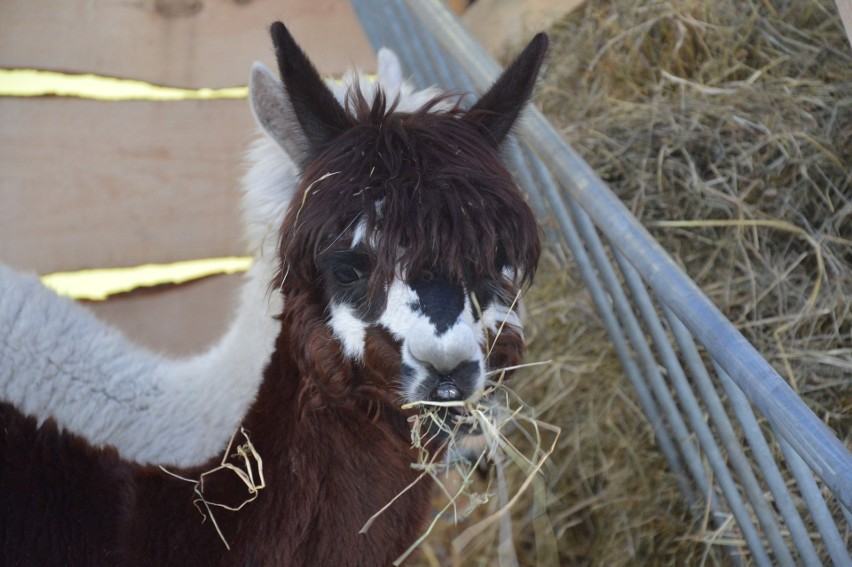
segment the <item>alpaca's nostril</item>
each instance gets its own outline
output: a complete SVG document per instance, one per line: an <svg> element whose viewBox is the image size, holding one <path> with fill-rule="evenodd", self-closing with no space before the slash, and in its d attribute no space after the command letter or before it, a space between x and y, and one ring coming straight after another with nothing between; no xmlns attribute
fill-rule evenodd
<svg viewBox="0 0 852 567"><path fill-rule="evenodd" d="M447 402L450 401L459 401L463 399L461 392L455 384L449 381L444 381L439 384L432 394L433 401Z"/></svg>

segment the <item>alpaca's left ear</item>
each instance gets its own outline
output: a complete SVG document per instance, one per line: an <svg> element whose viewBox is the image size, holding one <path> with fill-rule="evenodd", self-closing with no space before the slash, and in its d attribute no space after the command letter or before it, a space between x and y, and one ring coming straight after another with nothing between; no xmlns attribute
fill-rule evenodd
<svg viewBox="0 0 852 567"><path fill-rule="evenodd" d="M303 154L307 143L299 127L295 127L297 120L291 104L285 93L283 85L272 72L263 63L255 62L252 68L249 84L249 97L251 109L257 123L269 137L273 140L298 164L303 158Z"/></svg>
<svg viewBox="0 0 852 567"><path fill-rule="evenodd" d="M543 32L536 35L522 52L504 71L488 91L478 100L465 117L466 120L477 125L490 142L499 147L513 126L525 104L529 101L549 44L548 36Z"/></svg>
<svg viewBox="0 0 852 567"><path fill-rule="evenodd" d="M280 22L276 22L271 25L270 30L285 96L296 119L294 126L300 129L301 137L305 144L300 155L290 155L303 167L314 158L317 151L345 131L351 124L344 109L322 79L316 69L296 42L286 27Z"/></svg>

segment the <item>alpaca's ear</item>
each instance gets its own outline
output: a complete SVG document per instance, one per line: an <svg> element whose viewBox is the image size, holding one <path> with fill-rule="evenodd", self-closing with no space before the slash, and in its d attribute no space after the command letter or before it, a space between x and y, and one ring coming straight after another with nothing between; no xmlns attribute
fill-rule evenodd
<svg viewBox="0 0 852 567"><path fill-rule="evenodd" d="M531 41L518 57L508 66L492 86L476 103L465 117L467 121L475 123L495 146L499 146L508 134L524 106L529 100L549 44L548 36L544 33L539 33Z"/></svg>
<svg viewBox="0 0 852 567"><path fill-rule="evenodd" d="M270 29L280 73L284 88L284 94L297 121L293 126L301 130L297 136L305 145L300 155L291 155L302 167L314 156L316 151L346 130L350 123L344 109L326 85L313 65L281 22L274 22Z"/></svg>
<svg viewBox="0 0 852 567"><path fill-rule="evenodd" d="M403 82L402 66L398 57L393 51L385 47L379 49L377 56L377 82L385 89L389 91L400 88Z"/></svg>
<svg viewBox="0 0 852 567"><path fill-rule="evenodd" d="M298 124L295 114L282 84L274 74L263 63L255 62L252 68L249 85L249 93L250 105L256 121L266 134L278 144L290 157L295 163L300 163L304 160L307 143Z"/></svg>

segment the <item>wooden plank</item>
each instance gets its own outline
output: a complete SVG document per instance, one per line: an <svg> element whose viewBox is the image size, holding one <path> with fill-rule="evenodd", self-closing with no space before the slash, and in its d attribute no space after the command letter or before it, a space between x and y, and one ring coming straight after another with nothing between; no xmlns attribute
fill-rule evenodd
<svg viewBox="0 0 852 567"><path fill-rule="evenodd" d="M90 268L104 268L244 254L239 207L238 181L243 171L242 156L255 128L246 100L165 102L108 102L54 98L30 99L0 98L0 173L0 260L17 268L42 273Z"/></svg>
<svg viewBox="0 0 852 567"><path fill-rule="evenodd" d="M524 46L535 33L546 29L554 22L583 4L586 0L477 0L462 14L461 19L475 37L493 54L499 57L505 56L507 51L513 53Z"/></svg>
<svg viewBox="0 0 852 567"><path fill-rule="evenodd" d="M92 73L147 81L155 84L191 88L245 85L252 62L259 59L273 66L274 59L267 31L270 22L280 19L285 22L322 73L340 74L354 64L367 71L375 71L375 60L368 42L348 1L341 0L120 0L3 0L0 4L0 67L49 69L58 71Z"/></svg>
<svg viewBox="0 0 852 567"><path fill-rule="evenodd" d="M211 345L224 333L234 314L238 299L238 290L242 279L239 275L229 276L217 276L178 286L160 287L119 296L102 302L83 302L100 319L119 329L135 343L169 355L185 355L200 352Z"/></svg>

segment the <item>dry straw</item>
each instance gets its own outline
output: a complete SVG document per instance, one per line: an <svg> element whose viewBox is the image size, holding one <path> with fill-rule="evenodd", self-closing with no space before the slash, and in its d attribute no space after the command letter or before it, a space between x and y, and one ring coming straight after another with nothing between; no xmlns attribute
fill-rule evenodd
<svg viewBox="0 0 852 567"><path fill-rule="evenodd" d="M219 507L236 513L259 496L259 491L266 487L263 469L263 461L252 444L245 429L241 427L232 436L225 451L220 465L201 474L197 480L186 478L170 471L160 465L160 470L174 477L194 485L194 491L197 497L193 502L198 509L202 516L202 521L209 517L217 533L227 549L231 550L227 540L217 523L211 507ZM233 506L206 499L203 494L205 478L224 470L232 472L245 486L248 494L239 505ZM237 446L235 454L230 452L238 432L246 441L241 445ZM230 463L228 459L238 459L238 466ZM203 505L206 513L202 510L199 504Z"/></svg>
<svg viewBox="0 0 852 567"><path fill-rule="evenodd" d="M561 432L559 428L534 418L532 409L501 381L509 368L497 372L497 380L489 382L478 401L438 402L423 401L407 404L403 408L421 407L421 412L412 418L412 446L419 450L418 468L422 470L421 475L405 490L429 476L440 489L445 501L423 534L393 564L398 565L425 542L441 520L449 520L454 525L467 520L483 505L495 503L487 516L476 521L453 540L453 548L459 552L464 551L472 542L497 524L501 533L511 533L511 510L533 485L540 488L542 468L555 450ZM496 487L478 482L479 473L488 463L495 468L497 480ZM465 411L452 422L445 420L440 409L461 408ZM439 434L446 438L441 451L428 451ZM510 536L504 539L509 545L503 547L503 554L516 555ZM361 531L366 531L372 523L392 502L390 502L369 519ZM510 470L520 481L510 484L505 479ZM510 432L523 432L521 441L509 437ZM518 368L548 363L532 363ZM423 438L423 432L429 432L429 437ZM460 428L467 428L463 436ZM438 455L446 455L440 461Z"/></svg>
<svg viewBox="0 0 852 567"><path fill-rule="evenodd" d="M400 565L422 546L426 557L438 562L430 546L424 544L444 519L454 526L471 518L484 505L492 504L487 516L478 520L452 541L456 553L464 552L474 539L481 538L496 524L500 534L499 557L501 565L517 565L517 554L513 546L511 511L532 485L539 497L543 487L542 468L555 450L561 432L559 428L535 418L533 410L503 383L509 372L550 364L546 361L522 364L488 371L486 388L474 398L463 401L440 402L424 400L403 404L402 410L418 408L419 412L410 418L412 447L418 451L418 462L412 466L422 471L413 482L367 520L360 533L366 532L375 520L403 494L428 477L441 489L440 497L444 499L424 532L393 564ZM507 314L496 329L485 332L486 362L521 298L518 292L507 309ZM496 487L478 482L477 478L486 465L496 470ZM482 311L474 293L469 297L481 320ZM509 483L506 479L509 470L517 482ZM554 545L547 552L556 561ZM511 432L520 432L520 439L510 438Z"/></svg>

